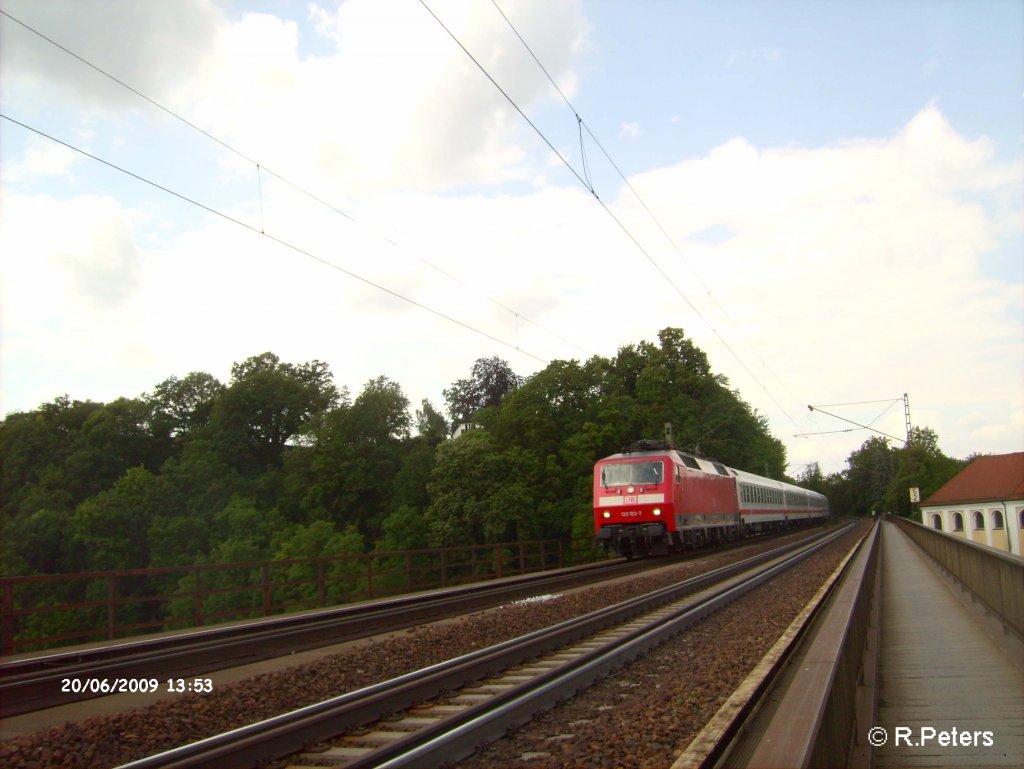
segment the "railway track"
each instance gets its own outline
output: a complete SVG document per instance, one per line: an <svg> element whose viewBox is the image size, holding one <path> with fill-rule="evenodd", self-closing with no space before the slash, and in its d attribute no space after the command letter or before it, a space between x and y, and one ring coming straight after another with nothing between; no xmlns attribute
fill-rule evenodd
<svg viewBox="0 0 1024 769"><path fill-rule="evenodd" d="M308 745L332 738L334 746L314 754L319 764L349 767L431 765L453 761L591 683L836 540L848 528L815 537L812 542L789 545L648 594L452 660L310 706L124 765L126 769L154 769L158 767L249 766L303 750ZM392 720L367 728L386 717Z"/></svg>
<svg viewBox="0 0 1024 769"><path fill-rule="evenodd" d="M184 678L295 652L353 640L382 632L407 628L428 621L457 615L544 592L562 590L601 579L634 573L650 567L650 563L619 560L508 578L449 589L363 603L285 617L271 618L219 628L197 630L163 637L113 644L91 649L41 655L0 663L0 719L108 694L100 683L73 691L61 682L68 680L106 683L107 688L122 680Z"/></svg>

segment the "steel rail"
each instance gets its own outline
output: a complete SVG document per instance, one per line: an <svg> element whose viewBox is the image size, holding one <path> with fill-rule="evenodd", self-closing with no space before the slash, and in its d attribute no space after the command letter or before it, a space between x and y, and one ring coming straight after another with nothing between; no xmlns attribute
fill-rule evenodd
<svg viewBox="0 0 1024 769"><path fill-rule="evenodd" d="M588 653L566 665L435 726L423 729L348 764L346 769L398 769L402 767L437 767L471 755L477 748L502 736L509 729L527 722L534 714L550 708L702 620L724 606L820 550L846 533L845 528L787 556L780 562L759 567L750 575L715 589L694 605L681 608L647 625L604 647Z"/></svg>
<svg viewBox="0 0 1024 769"><path fill-rule="evenodd" d="M51 654L0 663L0 717L7 717L104 695L92 691L61 692L61 679L74 678L107 679L186 677L279 656L284 653L315 648L406 627L530 595L544 589L564 589L602 577L649 568L653 563L618 560L510 577L499 580L345 606L284 617L269 618L217 628L202 629L161 637L106 645L92 649Z"/></svg>
<svg viewBox="0 0 1024 769"><path fill-rule="evenodd" d="M465 684L553 650L650 611L781 558L789 558L794 551L814 552L848 531L844 528L838 532L827 532L809 540L793 543L653 592L454 659L250 725L126 764L121 769L185 769L189 767L244 767L301 750L306 744L329 738L380 718L384 714L397 712ZM609 651L595 667L588 667L582 675L589 675L618 657L622 662L646 648L646 641L635 637L629 651ZM542 687L545 693L555 674L546 674L491 700L502 703L524 693L520 689ZM395 745L374 752L369 764L359 762L351 766L368 766L394 757ZM740 579L748 590L774 575L783 566L777 563L768 574ZM467 710L463 716L444 721L450 726L480 715L483 705ZM429 728L418 732L417 743L436 737ZM696 609L694 616L703 616L721 604L716 602L712 608ZM729 592L728 601L737 595L732 584L716 593ZM412 749L403 741L403 749ZM455 757L448 753L445 760Z"/></svg>

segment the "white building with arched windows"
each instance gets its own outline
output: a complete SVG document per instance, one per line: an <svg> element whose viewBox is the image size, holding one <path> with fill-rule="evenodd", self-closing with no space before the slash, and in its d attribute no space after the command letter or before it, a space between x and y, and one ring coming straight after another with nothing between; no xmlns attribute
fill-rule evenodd
<svg viewBox="0 0 1024 769"><path fill-rule="evenodd" d="M1018 556L1022 555L1022 530L1024 526L1024 452L1008 454L981 456L973 461L957 475L921 503L922 521L926 526L953 534Z"/></svg>

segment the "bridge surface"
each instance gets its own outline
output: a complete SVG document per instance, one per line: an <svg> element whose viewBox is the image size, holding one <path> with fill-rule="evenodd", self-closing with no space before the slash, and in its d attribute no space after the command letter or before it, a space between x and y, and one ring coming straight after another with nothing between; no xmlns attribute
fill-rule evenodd
<svg viewBox="0 0 1024 769"><path fill-rule="evenodd" d="M873 765L881 769L892 767L925 767L1024 766L1024 655L1019 638L1009 635L995 619L986 616L982 606L952 582L894 523L884 522L881 534L881 611L878 671L878 703L875 727L886 730L886 743L874 749Z"/></svg>

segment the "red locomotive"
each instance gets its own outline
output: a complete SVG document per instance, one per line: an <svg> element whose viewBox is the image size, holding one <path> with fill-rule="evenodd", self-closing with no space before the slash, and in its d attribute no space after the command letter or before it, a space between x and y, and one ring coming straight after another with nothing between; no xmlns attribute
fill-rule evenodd
<svg viewBox="0 0 1024 769"><path fill-rule="evenodd" d="M593 499L595 536L598 542L624 556L657 555L825 519L829 516L828 499L821 494L790 484L727 467L718 462L680 452L667 442L639 441L624 452L599 460L594 469Z"/></svg>

